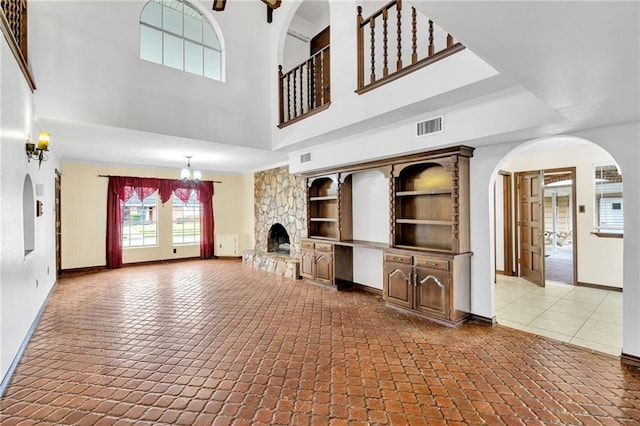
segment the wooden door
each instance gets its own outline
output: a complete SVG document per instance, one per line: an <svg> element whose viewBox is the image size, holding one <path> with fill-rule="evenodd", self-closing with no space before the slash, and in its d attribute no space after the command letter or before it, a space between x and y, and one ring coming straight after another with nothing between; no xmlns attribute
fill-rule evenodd
<svg viewBox="0 0 640 426"><path fill-rule="evenodd" d="M543 171L533 171L529 172L517 173L516 177L518 192L518 219L520 276L540 286L544 286L544 234L543 211Z"/></svg>
<svg viewBox="0 0 640 426"><path fill-rule="evenodd" d="M315 273L314 250L302 249L301 251L300 274L304 277L310 279L314 279Z"/></svg>
<svg viewBox="0 0 640 426"><path fill-rule="evenodd" d="M55 228L56 254L56 277L60 277L62 275L61 258L61 175L60 171L56 170L55 173L55 180L54 184L55 192Z"/></svg>
<svg viewBox="0 0 640 426"><path fill-rule="evenodd" d="M330 38L330 26L322 31L311 39L310 44L310 56L313 57L313 97L312 102L315 108L330 102L330 50L329 46Z"/></svg>
<svg viewBox="0 0 640 426"><path fill-rule="evenodd" d="M447 271L421 267L416 267L416 310L445 319L449 319L450 307L451 307L450 298L450 273Z"/></svg>
<svg viewBox="0 0 640 426"><path fill-rule="evenodd" d="M315 253L316 257L315 262L315 277L317 281L327 284L333 284L333 253L325 252L320 252L316 251Z"/></svg>
<svg viewBox="0 0 640 426"><path fill-rule="evenodd" d="M401 306L412 309L413 308L414 294L412 275L413 269L411 265L393 262L384 262L384 297L385 301Z"/></svg>

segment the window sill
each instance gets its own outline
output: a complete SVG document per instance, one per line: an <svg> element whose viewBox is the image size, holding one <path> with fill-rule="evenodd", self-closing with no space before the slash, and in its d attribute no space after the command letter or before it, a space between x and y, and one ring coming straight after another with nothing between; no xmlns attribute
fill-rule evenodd
<svg viewBox="0 0 640 426"><path fill-rule="evenodd" d="M146 246L137 246L123 247L122 249L126 251L127 250L147 249L155 249L159 248L159 245L150 245Z"/></svg>
<svg viewBox="0 0 640 426"><path fill-rule="evenodd" d="M623 238L623 233L607 232L597 231L595 231L590 233L600 238Z"/></svg>

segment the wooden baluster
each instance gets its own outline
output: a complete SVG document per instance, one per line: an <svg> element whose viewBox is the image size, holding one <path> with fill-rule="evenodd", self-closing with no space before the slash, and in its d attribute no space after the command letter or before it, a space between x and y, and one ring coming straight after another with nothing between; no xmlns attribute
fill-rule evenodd
<svg viewBox="0 0 640 426"><path fill-rule="evenodd" d="M293 116L294 118L298 116L297 111L297 85L296 72L297 68L295 68L291 71L293 75Z"/></svg>
<svg viewBox="0 0 640 426"><path fill-rule="evenodd" d="M412 7L412 65L416 63L417 61L417 25L416 21L417 15L415 7Z"/></svg>
<svg viewBox="0 0 640 426"><path fill-rule="evenodd" d="M279 65L278 68L279 95L279 124L285 123L284 122L284 93L283 80L282 65Z"/></svg>
<svg viewBox="0 0 640 426"><path fill-rule="evenodd" d="M450 33L449 35L448 33L447 38L447 48L448 48L452 47L454 42L453 43L453 38Z"/></svg>
<svg viewBox="0 0 640 426"><path fill-rule="evenodd" d="M320 76L319 75L318 85L320 93L320 105L324 105L326 103L325 82L326 77L325 74L325 55L326 49L321 51L318 56L319 60Z"/></svg>
<svg viewBox="0 0 640 426"><path fill-rule="evenodd" d="M312 100L311 83L311 59L310 59L306 61L307 77L307 99L308 111L310 111L314 108Z"/></svg>
<svg viewBox="0 0 640 426"><path fill-rule="evenodd" d="M403 68L402 61L402 39L401 35L402 31L401 15L402 5L402 0L397 0L396 6L397 8L397 71L399 71Z"/></svg>
<svg viewBox="0 0 640 426"><path fill-rule="evenodd" d="M383 18L383 77L388 77L388 9L384 9L382 14Z"/></svg>
<svg viewBox="0 0 640 426"><path fill-rule="evenodd" d="M291 115L291 109L290 90L290 73L289 71L286 75L287 81L287 121L291 120L292 116Z"/></svg>
<svg viewBox="0 0 640 426"><path fill-rule="evenodd" d="M375 20L372 16L370 19L370 36L371 48L370 46L371 52L371 70L370 83L376 82L375 67Z"/></svg>
<svg viewBox="0 0 640 426"><path fill-rule="evenodd" d="M358 89L362 88L364 85L364 33L362 25L363 24L362 11L362 7L358 5L357 9L358 13L357 20L357 53L358 61L357 59Z"/></svg>
<svg viewBox="0 0 640 426"><path fill-rule="evenodd" d="M433 34L434 32L433 21L429 19L429 35L428 56L432 56L434 53L434 42L433 44L434 38Z"/></svg>
<svg viewBox="0 0 640 426"><path fill-rule="evenodd" d="M300 96L300 109L301 115L305 113L304 108L304 98L303 94L304 82L304 66L303 68L304 63L299 66L300 88L299 86Z"/></svg>

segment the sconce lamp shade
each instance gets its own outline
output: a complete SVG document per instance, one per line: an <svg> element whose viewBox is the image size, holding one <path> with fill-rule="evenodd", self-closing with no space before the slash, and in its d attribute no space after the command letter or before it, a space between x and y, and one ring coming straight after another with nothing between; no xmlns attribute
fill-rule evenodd
<svg viewBox="0 0 640 426"><path fill-rule="evenodd" d="M227 0L214 0L212 9L215 11L222 11L225 9L226 1Z"/></svg>
<svg viewBox="0 0 640 426"><path fill-rule="evenodd" d="M39 132L37 149L42 150L48 150L49 140L50 142L50 136L51 136L49 132Z"/></svg>

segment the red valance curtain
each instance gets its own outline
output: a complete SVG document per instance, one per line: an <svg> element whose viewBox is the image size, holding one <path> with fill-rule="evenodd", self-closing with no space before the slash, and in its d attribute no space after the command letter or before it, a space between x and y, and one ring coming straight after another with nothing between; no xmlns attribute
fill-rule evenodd
<svg viewBox="0 0 640 426"><path fill-rule="evenodd" d="M184 202L188 201L191 191L195 190L201 207L200 216L201 228L200 257L204 259L213 257L214 243L214 222L212 198L214 194L213 181L189 181L168 179L110 176L108 188L107 207L106 268L117 268L122 267L122 232L124 203L132 197L135 192L141 201L158 190L162 204L167 202L173 193Z"/></svg>

